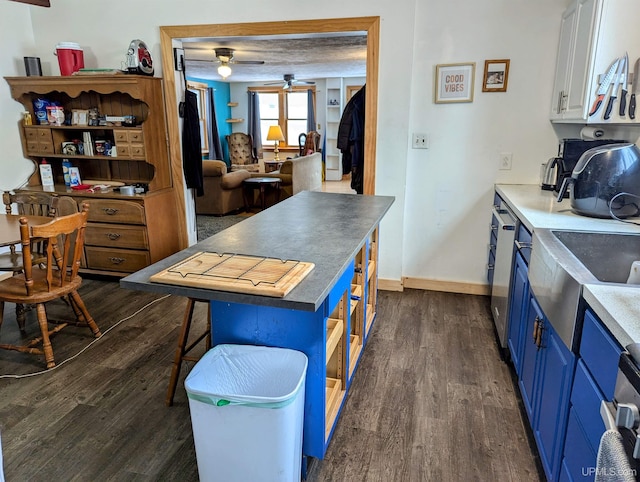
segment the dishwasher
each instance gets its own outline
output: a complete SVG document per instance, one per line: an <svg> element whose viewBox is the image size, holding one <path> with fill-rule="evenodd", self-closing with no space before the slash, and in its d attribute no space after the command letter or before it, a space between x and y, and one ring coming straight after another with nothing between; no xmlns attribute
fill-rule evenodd
<svg viewBox="0 0 640 482"><path fill-rule="evenodd" d="M511 274L514 252L514 244L519 221L503 201L499 199L497 204L493 206L493 214L494 220L491 228L495 230L496 238L495 258L491 294L491 309L500 347L507 350L508 310L508 302L510 287Z"/></svg>

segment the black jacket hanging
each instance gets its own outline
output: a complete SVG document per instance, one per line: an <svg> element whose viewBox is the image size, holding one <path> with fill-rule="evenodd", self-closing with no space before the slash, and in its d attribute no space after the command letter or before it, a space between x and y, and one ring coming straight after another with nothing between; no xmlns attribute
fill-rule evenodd
<svg viewBox="0 0 640 482"><path fill-rule="evenodd" d="M185 94L184 113L182 137L182 152L183 170L187 188L191 188L196 189L196 196L204 196L203 183L203 174L201 145L200 124L200 119L198 109L198 99L196 94L188 90L186 84L186 75L183 69L183 75L185 75Z"/></svg>
<svg viewBox="0 0 640 482"><path fill-rule="evenodd" d="M342 153L343 175L351 172L352 176L351 183L351 187L359 194L363 194L364 164L364 139L366 86L363 86L349 101L346 105L339 124L337 139L337 146Z"/></svg>

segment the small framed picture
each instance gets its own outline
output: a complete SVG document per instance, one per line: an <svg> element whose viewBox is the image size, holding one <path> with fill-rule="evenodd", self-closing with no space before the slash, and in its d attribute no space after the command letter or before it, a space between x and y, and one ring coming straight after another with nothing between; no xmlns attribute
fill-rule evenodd
<svg viewBox="0 0 640 482"><path fill-rule="evenodd" d="M486 60L484 70L483 86L482 91L485 92L506 92L507 88L510 59L500 59L498 60Z"/></svg>
<svg viewBox="0 0 640 482"><path fill-rule="evenodd" d="M474 93L475 67L475 63L457 63L453 64L440 64L436 65L435 91L434 103L453 103L472 102Z"/></svg>
<svg viewBox="0 0 640 482"><path fill-rule="evenodd" d="M73 109L72 112L72 125L79 125L84 126L88 125L88 110L77 109Z"/></svg>

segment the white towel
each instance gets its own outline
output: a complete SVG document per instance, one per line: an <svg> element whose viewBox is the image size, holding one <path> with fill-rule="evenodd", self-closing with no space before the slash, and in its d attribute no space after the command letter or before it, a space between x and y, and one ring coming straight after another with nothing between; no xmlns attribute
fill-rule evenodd
<svg viewBox="0 0 640 482"><path fill-rule="evenodd" d="M616 430L606 430L601 438L597 456L595 482L636 482L635 470L632 470L625 451L621 434Z"/></svg>

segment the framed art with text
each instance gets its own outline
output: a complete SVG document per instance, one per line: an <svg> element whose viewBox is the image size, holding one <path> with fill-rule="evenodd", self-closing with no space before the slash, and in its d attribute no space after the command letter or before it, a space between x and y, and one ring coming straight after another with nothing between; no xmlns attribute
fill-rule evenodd
<svg viewBox="0 0 640 482"><path fill-rule="evenodd" d="M457 63L455 64L440 64L436 65L435 93L435 103L449 103L472 102L474 93L475 63Z"/></svg>

